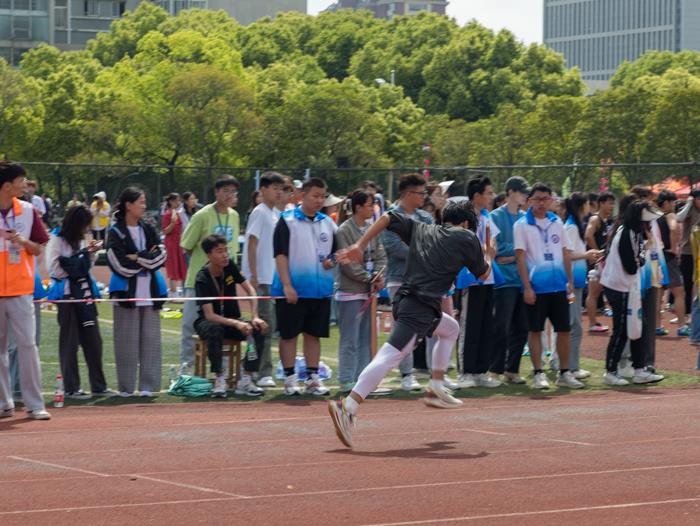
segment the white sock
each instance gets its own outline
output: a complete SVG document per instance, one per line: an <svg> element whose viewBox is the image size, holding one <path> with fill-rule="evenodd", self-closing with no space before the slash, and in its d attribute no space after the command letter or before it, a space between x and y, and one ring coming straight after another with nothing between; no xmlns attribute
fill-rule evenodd
<svg viewBox="0 0 700 526"><path fill-rule="evenodd" d="M345 398L343 403L345 408L351 415L355 415L356 412L359 407L359 403L349 396Z"/></svg>
<svg viewBox="0 0 700 526"><path fill-rule="evenodd" d="M413 350L416 338L414 336L404 349L400 351L388 343L386 343L382 346L373 360L361 373L353 389L362 399L365 399L371 392L375 390L384 377L394 368L396 368L405 355Z"/></svg>
<svg viewBox="0 0 700 526"><path fill-rule="evenodd" d="M430 388L433 390L440 390L438 391L444 390L444 380L440 379L441 380L434 379L430 379L429 384Z"/></svg>

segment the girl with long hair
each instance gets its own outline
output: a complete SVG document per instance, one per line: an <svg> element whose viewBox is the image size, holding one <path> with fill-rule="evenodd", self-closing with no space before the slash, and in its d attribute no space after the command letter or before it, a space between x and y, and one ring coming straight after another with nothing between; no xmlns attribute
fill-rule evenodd
<svg viewBox="0 0 700 526"><path fill-rule="evenodd" d="M83 400L96 396L109 396L113 394L107 387L102 364L103 344L98 323L97 310L94 303L58 303L59 342L59 359L67 398ZM96 258L96 252L102 248L102 241L92 240L88 243L86 238L93 220L93 215L89 208L83 204L77 204L68 209L61 224L60 233L48 242L46 264L47 272L52 280L52 299L89 299L97 296L97 290L90 272ZM81 388L78 361L78 346L82 347L87 366L92 395L85 393Z"/></svg>
<svg viewBox="0 0 700 526"><path fill-rule="evenodd" d="M187 267L183 250L180 246L181 237L184 230L181 217L178 212L181 205L180 195L176 193L170 193L165 199L165 209L162 219L162 229L165 236L164 242L167 255L166 268L168 278L170 294L174 295L182 291L182 284L186 277Z"/></svg>
<svg viewBox="0 0 700 526"><path fill-rule="evenodd" d="M572 262L574 297L569 306L571 331L571 339L569 361L569 367L575 378L580 380L590 376L591 372L580 368L580 347L583 334L582 323L582 304L583 292L586 286L588 263L595 264L603 253L598 250L587 250L584 238L585 232L584 218L589 211L588 197L583 192L574 192L565 201L566 216L565 233L568 239L568 244L571 248L570 253L570 258Z"/></svg>
<svg viewBox="0 0 700 526"><path fill-rule="evenodd" d="M165 263L166 255L160 248L158 235L154 229L143 221L146 209L146 195L140 188L128 187L120 195L114 224L110 229L107 246L107 260L113 273L109 288L111 298L135 300L115 303L113 309L114 328L114 349L120 395L126 397L135 395L138 374L140 396L150 396L160 391L162 354L161 341L161 331L159 311L162 307L162 302L151 299L167 297L167 288L158 270Z"/></svg>

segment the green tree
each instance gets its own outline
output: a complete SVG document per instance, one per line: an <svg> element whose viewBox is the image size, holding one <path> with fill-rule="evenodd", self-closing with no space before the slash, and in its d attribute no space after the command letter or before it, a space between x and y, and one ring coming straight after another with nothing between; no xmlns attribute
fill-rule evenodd
<svg viewBox="0 0 700 526"><path fill-rule="evenodd" d="M27 145L33 142L42 129L44 110L41 98L41 91L40 87L35 79L24 77L18 72L11 68L4 59L0 59L0 151L6 156L12 158L21 158L25 152Z"/></svg>
<svg viewBox="0 0 700 526"><path fill-rule="evenodd" d="M620 66L611 80L611 86L617 87L630 83L642 77L649 76L661 76L671 69L684 69L694 76L700 76L700 52L687 50L682 52L660 51L649 51L633 62L626 61Z"/></svg>
<svg viewBox="0 0 700 526"><path fill-rule="evenodd" d="M390 80L392 70L394 71L396 84L402 86L406 94L416 102L424 85L423 71L431 62L436 51L449 43L458 27L454 20L432 13L422 13L416 16L405 16L395 17L379 31L374 31L369 40L351 59L350 73L358 77L366 84L372 84L379 78Z"/></svg>
<svg viewBox="0 0 700 526"><path fill-rule="evenodd" d="M87 48L90 53L105 66L111 66L115 64L125 56L132 56L136 53L137 45L142 38L151 31L157 30L160 24L168 19L168 12L151 2L141 2L134 12L127 11L122 17L113 22L109 32L98 34L96 38L88 42Z"/></svg>

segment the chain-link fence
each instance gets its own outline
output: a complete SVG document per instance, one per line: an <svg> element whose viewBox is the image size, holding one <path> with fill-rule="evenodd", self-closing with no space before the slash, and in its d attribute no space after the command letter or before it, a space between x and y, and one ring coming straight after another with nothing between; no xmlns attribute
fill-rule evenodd
<svg viewBox="0 0 700 526"><path fill-rule="evenodd" d="M223 174L234 175L241 183L238 211L244 218L251 205L258 178L269 168L206 167L202 166L171 167L162 165L126 165L80 164L25 162L30 177L39 183L39 192L48 194L59 205L58 209L76 194L84 201L99 191L105 191L109 202L114 202L123 188L129 185L138 185L146 190L150 209L157 210L162 197L168 193L191 191L197 195L202 203L210 202L213 196L212 187L215 180ZM468 179L478 175L489 175L497 190L501 189L508 178L515 175L523 176L531 183L539 181L549 184L559 195L574 191L600 191L603 186L620 195L635 184L652 186L672 178L691 186L700 181L700 162L680 163L610 164L587 164L437 167L430 169L429 176L432 181L454 180L465 191ZM383 168L341 169L337 168L273 169L294 179L304 180L309 177L320 177L326 181L331 192L337 195L345 195L367 180L377 182L390 202L397 196L397 187L400 176L407 173L424 173L424 167L398 167L389 169Z"/></svg>

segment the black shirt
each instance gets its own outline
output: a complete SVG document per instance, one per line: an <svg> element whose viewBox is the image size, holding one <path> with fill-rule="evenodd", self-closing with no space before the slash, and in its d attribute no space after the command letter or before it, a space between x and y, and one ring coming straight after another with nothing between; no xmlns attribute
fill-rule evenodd
<svg viewBox="0 0 700 526"><path fill-rule="evenodd" d="M388 213L390 220L388 230L397 234L409 246L409 250L402 289L415 295L429 300L431 304L437 302L438 308L442 297L448 293L461 269L466 266L469 271L476 276L481 276L487 271L487 267L481 245L476 235L472 232L459 227L420 223L413 220L398 212L392 211Z"/></svg>
<svg viewBox="0 0 700 526"><path fill-rule="evenodd" d="M224 268L221 276L213 278L207 264L198 272L195 282L195 291L197 297L227 297L236 296L236 284L240 284L246 281L234 262L230 261L228 266ZM221 301L213 300L197 300L200 318L204 318L202 305L211 304L215 313L229 319L239 319L241 315L237 300L225 300Z"/></svg>

